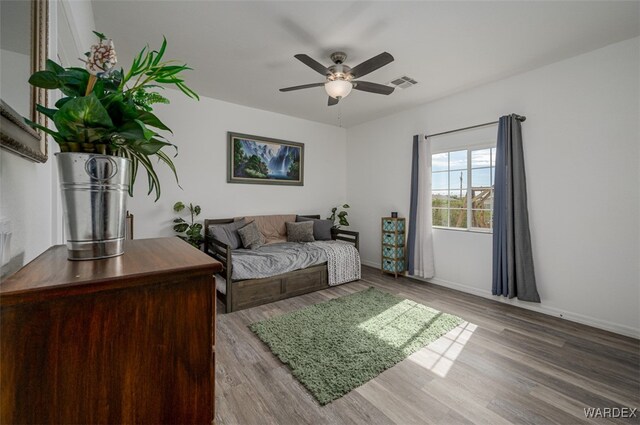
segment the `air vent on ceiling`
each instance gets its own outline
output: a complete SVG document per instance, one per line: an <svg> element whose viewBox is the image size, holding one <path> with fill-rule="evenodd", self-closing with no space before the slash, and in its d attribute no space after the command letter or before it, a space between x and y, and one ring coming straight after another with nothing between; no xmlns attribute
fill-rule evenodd
<svg viewBox="0 0 640 425"><path fill-rule="evenodd" d="M402 76L392 80L389 84L397 87L403 89L405 89L417 84L418 84L418 82L412 78L407 76Z"/></svg>

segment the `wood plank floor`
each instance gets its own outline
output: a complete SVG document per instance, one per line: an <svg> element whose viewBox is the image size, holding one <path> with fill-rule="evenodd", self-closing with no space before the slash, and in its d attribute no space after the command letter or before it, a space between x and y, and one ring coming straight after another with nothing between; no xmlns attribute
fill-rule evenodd
<svg viewBox="0 0 640 425"><path fill-rule="evenodd" d="M356 282L247 310L217 316L216 367L216 424L259 424L508 424L640 423L639 418L585 419L584 408L640 407L640 341L626 337L452 290L403 278L396 280L368 267L363 267L363 280ZM340 399L321 407L289 371L246 326L251 323L364 289L371 286L464 318L466 322L449 333Z"/></svg>

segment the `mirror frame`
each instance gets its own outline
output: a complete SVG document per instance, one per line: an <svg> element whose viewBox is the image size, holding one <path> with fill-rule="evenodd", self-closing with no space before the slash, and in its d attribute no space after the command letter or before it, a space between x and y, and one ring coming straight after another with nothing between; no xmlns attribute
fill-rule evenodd
<svg viewBox="0 0 640 425"><path fill-rule="evenodd" d="M34 162L45 163L48 158L48 148L46 134L39 130L35 130L25 123L23 117L19 114L5 102L0 99L0 147ZM48 55L48 30L49 0L31 0L31 73L45 68ZM47 121L45 116L36 111L36 104L47 105L47 90L30 86L30 119L46 127Z"/></svg>

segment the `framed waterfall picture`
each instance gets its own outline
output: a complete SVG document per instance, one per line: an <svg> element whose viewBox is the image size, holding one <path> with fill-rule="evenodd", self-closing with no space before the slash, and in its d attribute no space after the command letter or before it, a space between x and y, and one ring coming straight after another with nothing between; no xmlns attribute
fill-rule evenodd
<svg viewBox="0 0 640 425"><path fill-rule="evenodd" d="M284 185L304 186L304 144L300 143L238 133L228 132L228 158L227 183Z"/></svg>

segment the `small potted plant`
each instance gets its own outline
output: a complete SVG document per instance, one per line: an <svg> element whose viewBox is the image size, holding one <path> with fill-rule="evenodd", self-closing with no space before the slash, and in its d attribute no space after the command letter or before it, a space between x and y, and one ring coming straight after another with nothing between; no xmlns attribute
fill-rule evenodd
<svg viewBox="0 0 640 425"><path fill-rule="evenodd" d="M348 214L349 213L345 210L350 208L349 204L345 204L340 207L333 207L331 210L331 215L327 219L333 223L333 228L336 229L340 228L340 226L348 226L350 225L347 218ZM339 211L341 207L343 210ZM338 223L335 223L337 219Z"/></svg>
<svg viewBox="0 0 640 425"><path fill-rule="evenodd" d="M182 202L180 201L175 203L173 207L174 212L181 213L186 207L190 215L190 222L180 217L175 218L173 221L174 225L173 228L180 238L197 248L200 249L204 238L202 234L203 224L195 222L195 218L201 213L201 208L198 204L194 206L191 202L188 207Z"/></svg>
<svg viewBox="0 0 640 425"><path fill-rule="evenodd" d="M63 97L51 108L37 104L37 111L45 115L55 126L55 130L27 120L28 124L50 135L60 148L60 152L56 153L67 228L69 259L91 259L115 256L124 253L126 193L132 196L134 183L140 166L147 172L150 193L155 192L156 202L161 194L160 181L154 169L153 158L168 166L177 178L177 172L171 158L163 149L175 146L161 134L171 130L152 112L154 104L170 102L158 92L165 86L175 87L189 97L198 99L198 95L184 83L183 72L190 69L184 64L164 59L167 42L165 38L159 50L152 50L147 46L135 57L129 70L116 69L117 59L113 41L95 31L98 41L86 55L85 68L65 68L50 60L46 61L46 69L35 72L29 79L29 84L49 90L61 90Z"/></svg>

